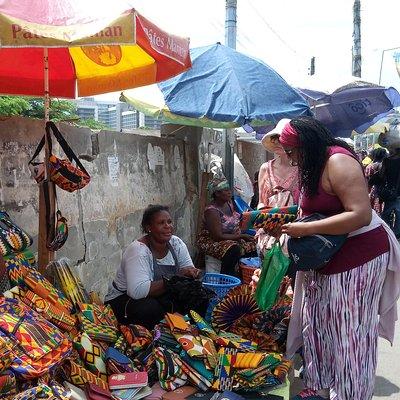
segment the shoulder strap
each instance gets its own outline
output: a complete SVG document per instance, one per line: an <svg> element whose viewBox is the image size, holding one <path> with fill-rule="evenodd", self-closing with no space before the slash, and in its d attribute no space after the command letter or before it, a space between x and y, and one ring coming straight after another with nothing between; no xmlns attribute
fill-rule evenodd
<svg viewBox="0 0 400 400"><path fill-rule="evenodd" d="M175 263L175 267L178 267L178 261L176 253L173 247L169 241L168 243L168 247L171 253Z"/></svg>
<svg viewBox="0 0 400 400"><path fill-rule="evenodd" d="M67 142L64 138L61 133L53 122L51 121L46 123L46 134L48 141L49 145L49 149L50 155L52 152L52 147L51 132L57 140L66 155L70 161L75 161L77 166L85 173L89 175L84 167ZM43 148L45 143L45 136L43 136L36 149L29 163L29 164L36 165L33 161L39 154Z"/></svg>

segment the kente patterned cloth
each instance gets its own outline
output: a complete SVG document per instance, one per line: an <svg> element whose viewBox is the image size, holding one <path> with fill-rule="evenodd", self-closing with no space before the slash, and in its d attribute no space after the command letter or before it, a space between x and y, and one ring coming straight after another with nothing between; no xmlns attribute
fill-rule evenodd
<svg viewBox="0 0 400 400"><path fill-rule="evenodd" d="M4 260L10 282L11 286L24 285L24 277L32 270L36 270L31 265L26 257L24 253L17 253L4 257Z"/></svg>
<svg viewBox="0 0 400 400"><path fill-rule="evenodd" d="M97 325L106 326L110 326L118 329L118 322L110 305L102 305L83 303L79 303L79 309L82 315L91 322Z"/></svg>
<svg viewBox="0 0 400 400"><path fill-rule="evenodd" d="M68 300L64 294L53 286L47 279L36 270L31 270L24 278L25 283L33 292L41 297L45 300L63 310L67 313L71 313L73 311L73 307L72 303Z"/></svg>
<svg viewBox="0 0 400 400"><path fill-rule="evenodd" d="M234 382L233 376L234 376L234 366L236 359L237 350L232 348L221 348L219 351L219 361L217 366L215 370L215 380L213 384L213 389L220 391L232 390Z"/></svg>
<svg viewBox="0 0 400 400"><path fill-rule="evenodd" d="M71 331L74 329L76 322L76 318L68 313L66 313L64 309L61 309L56 306L49 303L36 294L29 290L28 289L22 299L23 302L37 312L43 315L43 317L53 323L61 329L65 331Z"/></svg>
<svg viewBox="0 0 400 400"><path fill-rule="evenodd" d="M269 215L278 214L282 214L297 215L298 209L297 204L292 206L282 207L276 207L267 209L251 211L247 211L243 213L241 217L240 228L243 231L249 230L255 228L255 222L261 214L271 214Z"/></svg>
<svg viewBox="0 0 400 400"><path fill-rule="evenodd" d="M74 348L77 350L81 359L84 363L86 368L95 375L100 378L107 383L107 374L105 362L105 356L103 350L99 344L94 341L84 332L78 335L75 339L73 343Z"/></svg>
<svg viewBox="0 0 400 400"><path fill-rule="evenodd" d="M68 358L62 365L62 369L68 381L79 387L84 388L86 383L92 383L102 388L107 390L109 389L108 385L105 381L83 367L72 360Z"/></svg>
<svg viewBox="0 0 400 400"><path fill-rule="evenodd" d="M214 372L216 365L213 367L209 369L206 366L205 362L203 362L203 360L190 357L183 349L179 354L180 359L183 361L195 370L208 381L213 382L214 378Z"/></svg>
<svg viewBox="0 0 400 400"><path fill-rule="evenodd" d="M292 222L298 217L294 214L281 214L277 213L273 214L267 213L260 213L258 217L254 220L254 228L256 229L263 228L265 232L271 231L280 227L285 224Z"/></svg>
<svg viewBox="0 0 400 400"><path fill-rule="evenodd" d="M80 323L80 327L82 331L86 332L92 339L97 340L103 341L111 343L115 343L118 338L118 331L116 327L107 325L99 325L92 322L88 319L82 314L78 314L78 318Z"/></svg>
<svg viewBox="0 0 400 400"><path fill-rule="evenodd" d="M234 368L239 369L254 369L258 367L265 357L267 355L264 353L258 353L260 352L252 353L239 353L239 351L236 355L236 359L235 361Z"/></svg>
<svg viewBox="0 0 400 400"><path fill-rule="evenodd" d="M10 339L5 336L0 336L0 372L1 372L7 369L12 364L14 357L13 348L13 344Z"/></svg>
<svg viewBox="0 0 400 400"><path fill-rule="evenodd" d="M213 340L217 338L218 336L216 332L212 327L212 326L207 323L199 314L192 310L193 311L190 311L191 316L197 327L200 330L205 334L209 336Z"/></svg>
<svg viewBox="0 0 400 400"><path fill-rule="evenodd" d="M180 365L175 361L178 357L175 353L167 349L164 349L160 347L156 347L153 351L154 351L155 359L157 367L160 385L164 390L171 391L185 385L188 379L187 375L185 373Z"/></svg>
<svg viewBox="0 0 400 400"><path fill-rule="evenodd" d="M3 297L21 300L22 300L25 295L26 291L26 289L25 289L20 286L15 286L3 293Z"/></svg>

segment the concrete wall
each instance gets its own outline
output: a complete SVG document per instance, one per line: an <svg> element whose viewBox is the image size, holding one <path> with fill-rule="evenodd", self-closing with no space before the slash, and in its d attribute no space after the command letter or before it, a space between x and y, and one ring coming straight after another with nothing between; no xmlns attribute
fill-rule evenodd
<svg viewBox="0 0 400 400"><path fill-rule="evenodd" d="M246 141L241 140L236 143L236 151L241 162L252 180L254 179L255 172L259 171L260 166L265 162L272 158L272 154L266 151L263 146L259 143L254 143Z"/></svg>
<svg viewBox="0 0 400 400"><path fill-rule="evenodd" d="M64 247L57 253L57 257L65 256L71 259L88 290L95 290L103 295L119 264L123 250L130 242L141 235L140 223L143 210L149 203L169 205L176 225L176 232L188 245L193 254L196 228L198 200L198 146L201 130L194 128L184 128L179 137L159 137L111 132L94 133L88 129L61 124L59 128L77 155L81 156L82 162L92 178L91 183L79 192L69 193L61 190L57 191L59 208L69 223L69 237ZM44 131L42 121L16 117L0 121L0 203L2 208L7 210L17 223L33 236L36 244L38 228L38 191L36 183L30 176L28 161Z"/></svg>

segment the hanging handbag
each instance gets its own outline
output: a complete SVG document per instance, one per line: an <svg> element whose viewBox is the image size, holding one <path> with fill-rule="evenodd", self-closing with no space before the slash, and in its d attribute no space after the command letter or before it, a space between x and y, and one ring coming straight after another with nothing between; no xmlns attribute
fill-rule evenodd
<svg viewBox="0 0 400 400"><path fill-rule="evenodd" d="M296 270L302 271L315 270L323 268L341 248L347 239L348 234L337 235L313 234L315 235L306 236L298 238L290 237L288 241L288 250L289 256ZM308 222L320 220L326 218L323 215L316 213L309 216L299 219L298 222Z"/></svg>
<svg viewBox="0 0 400 400"><path fill-rule="evenodd" d="M32 244L33 241L31 237L14 223L9 216L7 212L3 211L0 211L0 254L4 256L14 253L23 251Z"/></svg>
<svg viewBox="0 0 400 400"><path fill-rule="evenodd" d="M49 240L46 245L47 249L54 252L60 249L65 243L68 238L68 226L66 218L60 213L59 209L56 213L56 219L57 219L55 227L55 234L53 239L50 243Z"/></svg>
<svg viewBox="0 0 400 400"><path fill-rule="evenodd" d="M68 144L54 123L50 121L46 123L46 132L49 148L49 176L51 180L62 189L71 192L84 188L90 181L90 176L78 158ZM35 151L33 156L28 164L33 166L36 174L35 178L38 183L42 182L45 177L43 163L38 163L33 161L39 154L45 144L45 137L44 135ZM68 159L61 159L52 154L52 145L51 134L52 132ZM76 166L72 163L75 162Z"/></svg>

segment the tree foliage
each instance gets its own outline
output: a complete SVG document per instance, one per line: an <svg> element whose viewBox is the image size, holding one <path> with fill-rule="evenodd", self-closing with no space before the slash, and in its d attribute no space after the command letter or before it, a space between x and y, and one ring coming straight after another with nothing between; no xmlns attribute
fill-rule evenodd
<svg viewBox="0 0 400 400"><path fill-rule="evenodd" d="M33 118L44 119L44 98L34 98L15 96L0 96L0 116L10 116L19 115ZM64 121L69 121L73 122L77 125L87 127L91 129L99 130L108 128L107 125L92 118L86 119L80 119L77 114L77 107L75 102L67 100L51 99L49 116L51 120L55 122Z"/></svg>

